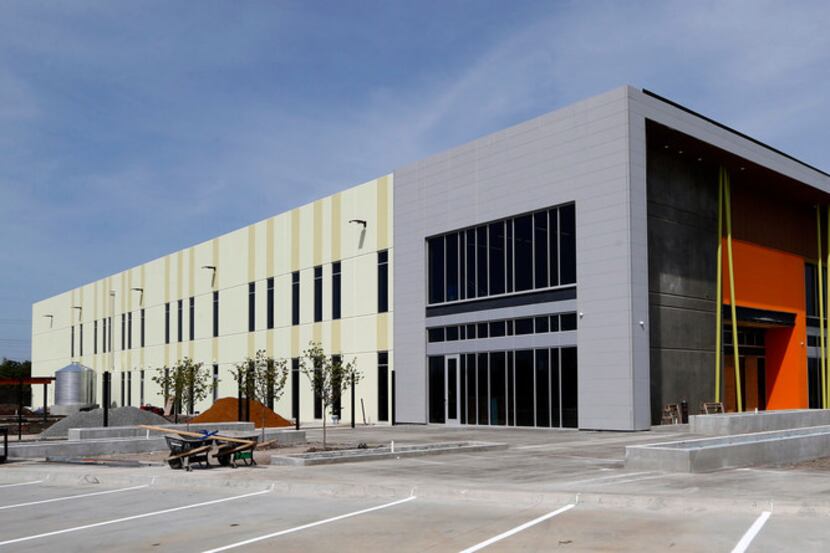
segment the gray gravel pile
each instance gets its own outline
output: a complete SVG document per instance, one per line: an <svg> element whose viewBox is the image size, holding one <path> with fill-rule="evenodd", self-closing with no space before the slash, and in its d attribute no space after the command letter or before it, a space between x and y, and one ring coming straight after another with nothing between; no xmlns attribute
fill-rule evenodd
<svg viewBox="0 0 830 553"><path fill-rule="evenodd" d="M103 426L103 409L97 409L87 412L81 412L68 416L51 426L41 434L41 438L54 438L67 437L69 428L94 428ZM157 414L134 407L121 407L109 409L109 426L131 426L145 424L149 425L168 424L167 420Z"/></svg>

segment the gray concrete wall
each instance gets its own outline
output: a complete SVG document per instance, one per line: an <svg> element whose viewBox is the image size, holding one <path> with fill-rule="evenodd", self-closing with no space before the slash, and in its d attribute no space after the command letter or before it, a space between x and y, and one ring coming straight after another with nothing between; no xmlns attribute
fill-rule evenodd
<svg viewBox="0 0 830 553"><path fill-rule="evenodd" d="M69 429L67 437L69 441L80 440L115 438L143 437L149 434L159 434L136 426L120 426L114 427L76 428ZM255 427L253 422L230 422L226 423L176 424L157 425L165 429L198 432L202 430L213 431L253 431Z"/></svg>
<svg viewBox="0 0 830 553"><path fill-rule="evenodd" d="M756 413L734 413L691 416L689 420L689 429L691 433L717 436L742 434L818 426L830 425L830 410L809 409L801 410L767 411Z"/></svg>
<svg viewBox="0 0 830 553"><path fill-rule="evenodd" d="M709 472L722 469L766 465L790 464L830 456L830 426L816 427L742 435L635 446L626 446L625 468L633 470L658 470L672 472Z"/></svg>
<svg viewBox="0 0 830 553"><path fill-rule="evenodd" d="M162 433L153 433L148 437L105 438L77 440L55 440L35 442L9 443L9 458L79 457L83 457L127 453L140 453L167 450L168 446ZM282 445L290 445L306 443L305 430L266 429L265 437L266 441L274 439Z"/></svg>
<svg viewBox="0 0 830 553"><path fill-rule="evenodd" d="M665 149L663 145L649 144L647 164L648 216L648 245L650 333L651 424L660 424L662 405L688 401L690 413L697 413L702 401L714 401L714 368L717 223L717 169Z"/></svg>
<svg viewBox="0 0 830 553"><path fill-rule="evenodd" d="M427 412L425 316L426 296L425 237L564 203L576 202L577 310L583 313L577 334L579 375L579 427L624 430L643 429L649 427L647 274L645 208L645 181L631 185L628 103L629 87L624 87L543 116L395 171L394 226L395 298L396 314L394 328L398 421L424 424ZM643 219L632 225L632 215Z"/></svg>

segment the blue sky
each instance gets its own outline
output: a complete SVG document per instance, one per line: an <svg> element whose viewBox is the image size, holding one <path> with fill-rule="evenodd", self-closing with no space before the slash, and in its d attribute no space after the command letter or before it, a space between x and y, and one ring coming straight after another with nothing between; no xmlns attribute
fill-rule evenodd
<svg viewBox="0 0 830 553"><path fill-rule="evenodd" d="M29 358L31 303L388 172L398 166L625 83L654 90L826 170L830 168L830 2L731 1L416 1L125 2L4 0L0 10L0 357Z"/></svg>

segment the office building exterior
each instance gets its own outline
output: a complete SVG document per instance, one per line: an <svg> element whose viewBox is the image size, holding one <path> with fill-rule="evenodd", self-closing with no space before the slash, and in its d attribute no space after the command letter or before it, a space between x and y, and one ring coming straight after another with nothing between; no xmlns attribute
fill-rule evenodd
<svg viewBox="0 0 830 553"><path fill-rule="evenodd" d="M823 400L817 260L826 257L829 175L647 91L624 86L399 169L389 175L187 249L40 302L33 305L33 370L36 375L48 374L74 360L100 371L113 370L116 403L161 402L148 379L151 371L187 356L213 367L219 378L218 397L236 394L228 368L259 349L293 362L312 339L343 359L355 358L365 377L355 392L369 422L624 430L642 430L659 421L663 404L687 402L692 413L719 394L727 409L818 407ZM294 373L276 411L308 422L322 417L307 380ZM733 252L721 265L723 324L721 370L716 372L718 243ZM730 240L718 237L719 175L730 181ZM343 397L343 419L349 419L350 399ZM733 334L737 339L739 370L735 372ZM733 294L736 306L734 326L730 307ZM730 266L735 291L727 284Z"/></svg>

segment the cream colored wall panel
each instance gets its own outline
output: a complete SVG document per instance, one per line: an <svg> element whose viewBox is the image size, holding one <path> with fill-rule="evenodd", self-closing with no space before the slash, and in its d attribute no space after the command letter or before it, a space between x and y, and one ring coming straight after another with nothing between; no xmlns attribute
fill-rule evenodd
<svg viewBox="0 0 830 553"><path fill-rule="evenodd" d="M314 212L313 203L299 208L299 243L298 258L299 268L307 268L313 266L314 262L314 249L313 245L314 241Z"/></svg>
<svg viewBox="0 0 830 553"><path fill-rule="evenodd" d="M219 328L221 336L232 334L247 333L247 284L243 284L221 290L219 296Z"/></svg>
<svg viewBox="0 0 830 553"><path fill-rule="evenodd" d="M248 282L247 250L248 246L247 239L248 232L247 227L222 236L219 241L220 263L217 269L217 286L222 289Z"/></svg>

